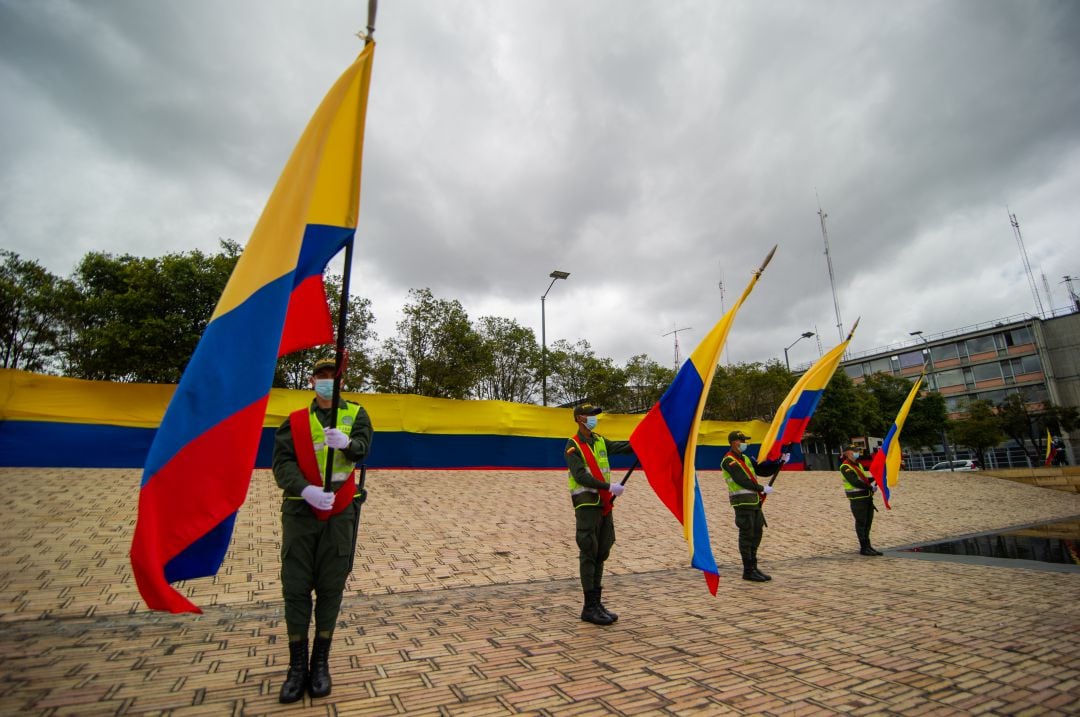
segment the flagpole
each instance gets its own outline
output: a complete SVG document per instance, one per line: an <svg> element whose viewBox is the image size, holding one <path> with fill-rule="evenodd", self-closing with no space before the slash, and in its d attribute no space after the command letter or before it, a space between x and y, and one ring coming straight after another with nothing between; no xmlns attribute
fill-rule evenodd
<svg viewBox="0 0 1080 717"><path fill-rule="evenodd" d="M355 233L345 245L344 265L342 278L341 295L337 328L337 339L335 357L335 368L330 421L328 428L336 428L342 378L347 365L346 342L347 319L349 302L351 271ZM365 37L365 47L373 41L377 8L377 0L368 0L368 17ZM332 492L332 481L334 461L333 448L328 446L323 488L324 492Z"/></svg>

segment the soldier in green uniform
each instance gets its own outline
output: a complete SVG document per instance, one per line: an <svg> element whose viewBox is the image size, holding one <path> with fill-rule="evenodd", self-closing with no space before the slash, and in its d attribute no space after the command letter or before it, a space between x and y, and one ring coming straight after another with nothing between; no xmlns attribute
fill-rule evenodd
<svg viewBox="0 0 1080 717"><path fill-rule="evenodd" d="M573 413L579 431L567 441L564 456L568 470L568 481L576 522L576 541L579 548L579 572L584 598L581 620L599 625L609 625L618 619L618 615L608 610L601 601L603 566L615 541L615 533L612 510L612 498L623 493L624 485L611 482L608 456L615 454L634 454L629 441L608 441L594 431L601 408L586 403L575 407Z"/></svg>
<svg viewBox="0 0 1080 717"><path fill-rule="evenodd" d="M751 437L739 431L732 431L728 436L730 448L721 461L722 472L729 491L729 500L735 512L735 523L739 532L738 544L743 567L742 579L757 582L770 581L771 577L758 569L757 553L766 523L762 510L762 497L773 492L772 486L759 484L757 476L768 477L776 474L789 457L789 453L783 453L779 460L759 463L746 454Z"/></svg>
<svg viewBox="0 0 1080 717"><path fill-rule="evenodd" d="M855 521L855 529L860 547L860 554L866 556L880 556L883 554L871 546L870 533L875 507L873 497L876 487L873 479L857 461L859 457L859 446L850 443L844 449L842 462L839 469L844 485L845 492Z"/></svg>
<svg viewBox="0 0 1080 717"><path fill-rule="evenodd" d="M281 579L290 654L289 669L279 695L279 701L286 704L301 699L306 688L311 697L329 696L331 689L328 654L354 552L362 496L356 485L355 468L369 453L374 429L364 408L340 399L335 429L330 427L336 361L332 358L316 361L309 381L316 394L310 405L293 413L276 431L272 465L275 480L284 493L282 507ZM333 467L330 492L323 489L329 447L333 449ZM316 633L308 666L308 634L313 611L312 591L315 595L314 612Z"/></svg>

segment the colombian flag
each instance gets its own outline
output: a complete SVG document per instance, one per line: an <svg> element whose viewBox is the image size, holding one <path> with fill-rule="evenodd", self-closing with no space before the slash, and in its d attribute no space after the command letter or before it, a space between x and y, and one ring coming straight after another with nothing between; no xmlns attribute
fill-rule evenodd
<svg viewBox="0 0 1080 717"><path fill-rule="evenodd" d="M785 444L801 442L807 426L821 398L822 393L834 374L848 346L859 323L858 318L845 340L816 361L807 372L801 376L777 410L769 429L759 447L758 461L774 461L778 459ZM798 469L800 465L784 466L790 470Z"/></svg>
<svg viewBox="0 0 1080 717"><path fill-rule="evenodd" d="M694 463L701 416L715 372L721 351L738 310L749 295L775 251L774 247L752 279L735 305L719 320L681 368L672 383L631 434L630 442L653 490L683 526L684 537L688 543L692 567L703 571L709 591L716 596L719 579L718 569L713 555Z"/></svg>
<svg viewBox="0 0 1080 717"><path fill-rule="evenodd" d="M1046 453L1044 463L1045 466L1051 466L1056 454L1056 449L1053 445L1053 439L1049 428L1047 428Z"/></svg>
<svg viewBox="0 0 1080 717"><path fill-rule="evenodd" d="M353 64L343 73L320 104L291 155L236 266L165 413L147 457L139 496L138 517L130 554L133 572L141 595L150 609L197 613L202 611L170 586L171 582L215 575L225 557L237 511L246 498L278 356L333 341L333 329L322 284L322 273L328 261L354 237L357 224L364 125L375 43L369 42Z"/></svg>
<svg viewBox="0 0 1080 717"><path fill-rule="evenodd" d="M924 375L920 375L905 400L892 426L887 433L881 448L874 456L870 466L870 470L881 492L886 509L891 509L889 502L891 495L890 487L897 485L902 457L902 452L899 437L911 407L920 390Z"/></svg>

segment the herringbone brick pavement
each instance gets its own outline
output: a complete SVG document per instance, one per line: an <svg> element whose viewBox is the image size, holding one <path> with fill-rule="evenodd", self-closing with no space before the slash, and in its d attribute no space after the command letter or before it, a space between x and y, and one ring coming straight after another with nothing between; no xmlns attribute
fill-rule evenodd
<svg viewBox="0 0 1080 717"><path fill-rule="evenodd" d="M181 586L206 614L174 616L146 611L135 590L127 560L137 501L138 471L0 470L7 499L0 511L0 709L3 714L335 715L940 714L1080 714L1080 573L886 557L860 558L838 477L821 473L783 474L765 508L769 524L761 551L761 565L775 580L764 585L739 581L734 523L718 473L700 475L722 578L717 598L709 597L699 573L689 568L680 530L638 473L616 505L618 538L605 587L605 602L622 616L618 624L603 628L582 623L569 502L561 472L435 471L372 471L357 560L331 654L335 690L329 698L283 706L275 701L288 658L280 616L278 492L267 472L257 471L221 574ZM1080 515L1080 496L977 475L903 474L890 511L877 514L873 536L880 549Z"/></svg>

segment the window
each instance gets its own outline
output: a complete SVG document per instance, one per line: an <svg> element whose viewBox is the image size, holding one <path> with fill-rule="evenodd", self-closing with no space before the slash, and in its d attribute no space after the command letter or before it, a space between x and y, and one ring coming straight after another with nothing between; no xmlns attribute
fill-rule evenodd
<svg viewBox="0 0 1080 717"><path fill-rule="evenodd" d="M925 361L923 351L915 351L899 355L899 364L901 368L908 368L922 366Z"/></svg>
<svg viewBox="0 0 1080 717"><path fill-rule="evenodd" d="M976 382L989 380L1002 379L1002 371L999 363L995 362L993 363L975 365L972 368L973 377Z"/></svg>
<svg viewBox="0 0 1080 717"><path fill-rule="evenodd" d="M979 400L988 401L994 405L1000 405L1004 400L1007 394L1006 390L996 390L994 391L990 391L978 393L975 398Z"/></svg>
<svg viewBox="0 0 1080 717"><path fill-rule="evenodd" d="M948 412L953 413L966 410L970 399L966 396L950 396L945 398L945 405Z"/></svg>
<svg viewBox="0 0 1080 717"><path fill-rule="evenodd" d="M953 386L964 385L965 383L962 369L951 369L935 373L934 379L938 388L944 388Z"/></svg>
<svg viewBox="0 0 1080 717"><path fill-rule="evenodd" d="M1028 373L1041 372L1041 363L1037 355L1023 356L1018 361L1021 365L1021 369L1016 373Z"/></svg>
<svg viewBox="0 0 1080 717"><path fill-rule="evenodd" d="M1004 337L1006 346L1022 345L1034 343L1033 335L1030 327L1025 326L1005 333Z"/></svg>
<svg viewBox="0 0 1080 717"><path fill-rule="evenodd" d="M844 368L845 373L851 378L858 378L864 376L864 365L860 363L847 365Z"/></svg>
<svg viewBox="0 0 1080 717"><path fill-rule="evenodd" d="M1021 394L1025 403L1045 403L1048 399L1048 394L1045 385L1036 385L1034 386L1026 386L1021 389Z"/></svg>
<svg viewBox="0 0 1080 717"><path fill-rule="evenodd" d="M987 336L982 336L969 339L965 342L966 349L969 356L998 350L993 334Z"/></svg>
<svg viewBox="0 0 1080 717"><path fill-rule="evenodd" d="M946 345L935 346L930 349L932 357L934 361L942 361L959 358L959 354L957 344L951 343Z"/></svg>
<svg viewBox="0 0 1080 717"><path fill-rule="evenodd" d="M892 367L891 358L881 358L870 361L868 374L878 373L880 372L892 374Z"/></svg>

